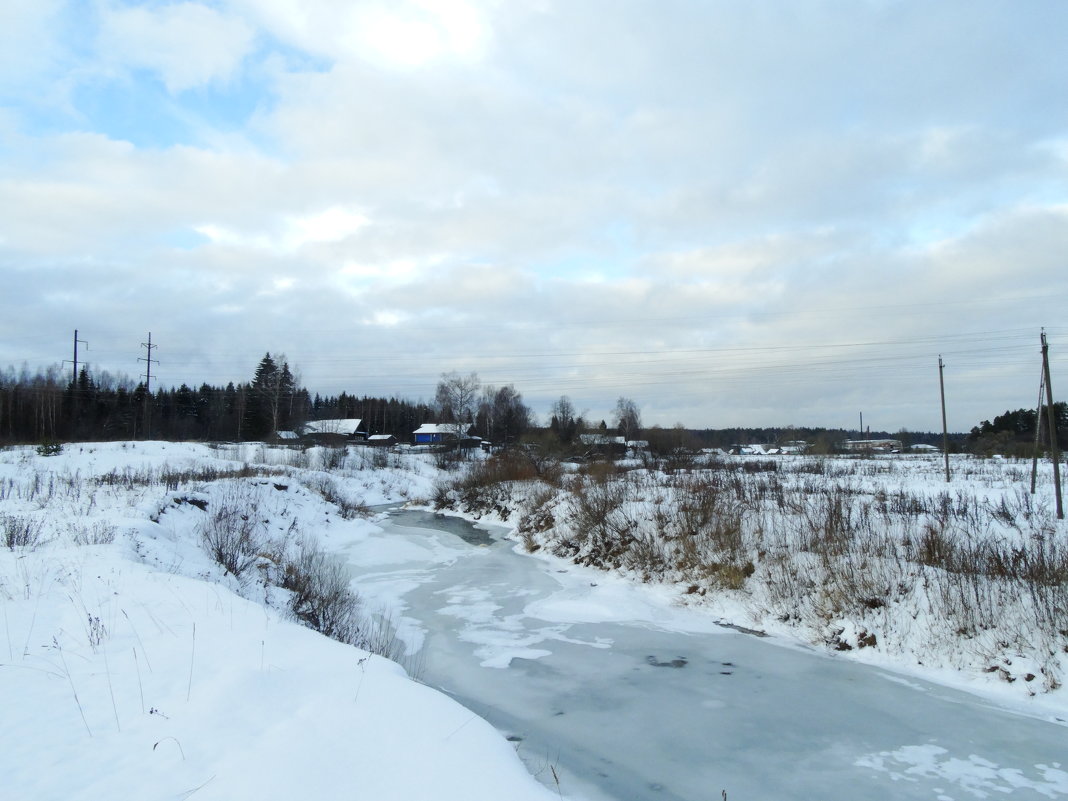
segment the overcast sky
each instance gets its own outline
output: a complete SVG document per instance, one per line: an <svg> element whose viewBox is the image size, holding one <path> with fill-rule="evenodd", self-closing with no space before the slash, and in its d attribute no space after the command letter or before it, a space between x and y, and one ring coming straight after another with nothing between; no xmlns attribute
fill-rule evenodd
<svg viewBox="0 0 1068 801"><path fill-rule="evenodd" d="M138 376L150 331L162 386L249 380L264 352L283 353L309 390L431 399L442 371L476 371L486 384L514 384L544 421L552 400L566 393L591 418L607 417L620 395L635 399L647 425L857 427L859 412L874 430L939 430L938 356L944 356L951 431L1038 401L1041 327L1050 334L1054 391L1063 399L1068 376L1068 6L1063 0L900 2L896 0L227 0L169 3L102 0L0 0L0 366L43 366L70 359L75 328L91 367Z"/></svg>

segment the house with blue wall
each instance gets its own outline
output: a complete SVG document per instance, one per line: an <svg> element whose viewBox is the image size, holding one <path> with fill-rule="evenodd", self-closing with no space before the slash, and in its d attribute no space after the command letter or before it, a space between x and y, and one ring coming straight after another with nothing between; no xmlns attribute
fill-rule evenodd
<svg viewBox="0 0 1068 801"><path fill-rule="evenodd" d="M466 437L471 428L470 424L442 423L425 423L413 432L414 441L415 445L424 444L432 444L453 441Z"/></svg>

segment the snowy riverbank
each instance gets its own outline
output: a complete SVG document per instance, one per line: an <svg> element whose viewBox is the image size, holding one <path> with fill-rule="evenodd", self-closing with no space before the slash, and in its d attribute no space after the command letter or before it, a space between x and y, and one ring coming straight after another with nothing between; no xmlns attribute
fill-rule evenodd
<svg viewBox="0 0 1068 801"><path fill-rule="evenodd" d="M295 528L329 542L358 540L374 527L364 518L346 518L312 486L326 474L304 467L287 468L295 453L251 448L229 453L194 444L112 443L66 446L61 454L45 457L28 447L0 450L0 517L5 533L27 537L27 544L0 549L0 601L5 635L0 651L0 700L5 720L0 746L4 798L21 801L121 798L197 799L328 798L344 795L378 799L543 799L559 797L530 777L505 739L475 715L439 693L410 680L396 664L326 638L287 619L283 591L267 586L255 572L238 582L210 560L198 544L198 524L230 483L258 493L264 535L281 536ZM354 503L402 502L412 491L426 491L434 469L416 463L350 473L335 486ZM272 462L278 473L251 469L246 477L210 480L211 473Z"/></svg>
<svg viewBox="0 0 1068 801"><path fill-rule="evenodd" d="M500 480L521 473L522 466L503 462L436 488L434 504L438 509L513 527L527 552L613 573L633 584L654 587L673 602L693 606L725 624L758 630L858 661L967 690L1049 719L1068 719L1064 685L1068 657L1068 524L1054 519L1050 464L1040 465L1037 495L1026 492L1030 463L955 457L952 482L946 484L941 460L928 457L857 459L806 457L712 460L693 469L657 470L641 464L584 466L546 480Z"/></svg>

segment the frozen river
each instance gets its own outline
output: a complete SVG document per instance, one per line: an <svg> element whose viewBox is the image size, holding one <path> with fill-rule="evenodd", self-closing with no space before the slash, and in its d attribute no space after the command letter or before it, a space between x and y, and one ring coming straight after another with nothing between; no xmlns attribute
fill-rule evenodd
<svg viewBox="0 0 1068 801"><path fill-rule="evenodd" d="M699 612L665 606L663 594L603 574L517 554L501 532L422 512L394 511L378 533L350 548L357 586L371 605L390 605L406 639L419 653L423 681L447 692L510 737L532 771L553 786L556 772L564 796L621 801L722 799L738 800L805 799L809 801L901 799L1068 799L1068 727L995 708L972 696L841 659L719 627Z"/></svg>

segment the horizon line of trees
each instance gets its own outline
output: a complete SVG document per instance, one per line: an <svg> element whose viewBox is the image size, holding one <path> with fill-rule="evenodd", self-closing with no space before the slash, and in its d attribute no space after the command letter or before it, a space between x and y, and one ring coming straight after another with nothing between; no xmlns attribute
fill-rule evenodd
<svg viewBox="0 0 1068 801"><path fill-rule="evenodd" d="M395 398L356 396L343 392L334 396L310 395L290 369L283 356L272 357L268 352L257 366L251 381L215 386L206 383L148 390L144 383L103 371L95 374L88 365L82 366L75 378L57 364L31 373L28 367L0 369L0 444L139 439L230 441L260 441L272 438L278 431L293 430L310 420L360 416L371 433L409 433L436 413L428 404Z"/></svg>
<svg viewBox="0 0 1068 801"><path fill-rule="evenodd" d="M390 434L405 442L416 428L428 421L469 425L473 434L500 445L532 438L557 448L577 448L577 435L586 432L614 433L629 440L643 438L655 453L757 443L771 446L795 440L809 441L817 453L833 453L842 440L856 437L856 431L810 427L688 429L683 426L642 428L639 406L629 398L619 397L610 422L586 420L566 394L553 403L547 425L539 429L535 416L514 386L482 385L477 374L442 373L433 403L390 397L359 396L343 392L334 396L310 395L282 354L265 353L249 381L216 386L207 384L150 390L142 383L83 365L74 378L57 365L31 372L28 367L0 369L0 444L157 438L166 440L259 441L272 439L278 431L294 430L315 419L360 418L365 435ZM982 422L967 434L950 434L950 449L1029 456L1033 451L1036 418L1045 431L1045 411L1018 409ZM941 433L896 431L867 432L865 437L899 439L907 446L920 443L941 446ZM1060 448L1068 448L1068 403L1054 403Z"/></svg>
<svg viewBox="0 0 1068 801"><path fill-rule="evenodd" d="M144 383L105 371L95 372L85 363L74 377L56 364L32 373L28 367L0 369L0 444L141 439L228 441L260 441L273 439L279 431L295 430L312 420L360 418L360 430L367 435L390 434L405 442L423 422L460 422L470 424L478 435L495 442L517 442L534 423L533 415L514 386L482 386L476 375L443 374L435 404L392 397L357 396L343 391L337 395L309 394L282 355L266 353L249 381L216 386L206 383L150 390ZM462 387L459 395L454 394L458 380Z"/></svg>
<svg viewBox="0 0 1068 801"><path fill-rule="evenodd" d="M967 438L969 450L982 454L999 453L1003 455L1028 457L1034 454L1037 442L1040 453L1049 447L1048 420L1048 406L1043 403L1040 409L1026 409L1008 410L990 420L983 420L979 425L972 428ZM1054 402L1053 407L1058 448L1062 453L1068 450L1068 402Z"/></svg>

